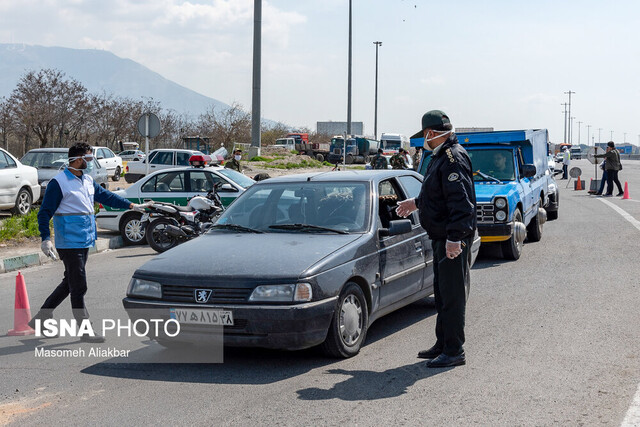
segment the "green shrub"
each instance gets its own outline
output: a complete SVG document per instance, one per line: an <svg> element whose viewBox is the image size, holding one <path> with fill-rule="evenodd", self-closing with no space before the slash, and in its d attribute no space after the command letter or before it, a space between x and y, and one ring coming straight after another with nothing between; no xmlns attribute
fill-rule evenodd
<svg viewBox="0 0 640 427"><path fill-rule="evenodd" d="M291 154L298 155L299 153L298 151L294 149L295 150L290 150Z"/></svg>
<svg viewBox="0 0 640 427"><path fill-rule="evenodd" d="M0 241L4 241L12 239L26 238L39 236L37 217L37 210L32 210L27 216L12 216L0 222Z"/></svg>

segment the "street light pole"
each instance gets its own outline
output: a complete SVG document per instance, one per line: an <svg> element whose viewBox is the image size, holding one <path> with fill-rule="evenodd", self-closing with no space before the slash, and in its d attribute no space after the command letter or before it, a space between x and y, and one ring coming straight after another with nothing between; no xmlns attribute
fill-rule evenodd
<svg viewBox="0 0 640 427"><path fill-rule="evenodd" d="M567 103L563 103L564 109L563 114L564 112L564 134L563 141L566 145L567 141Z"/></svg>
<svg viewBox="0 0 640 427"><path fill-rule="evenodd" d="M374 121L374 139L377 140L377 125L378 103L378 49L383 43L379 41L372 42L375 46L376 53L375 74L375 98Z"/></svg>
<svg viewBox="0 0 640 427"><path fill-rule="evenodd" d="M574 121L575 117L570 117L569 134L569 142L572 146L573 144L572 135L572 131L573 119Z"/></svg>
<svg viewBox="0 0 640 427"><path fill-rule="evenodd" d="M590 128L593 126L589 125L586 125L588 134L587 137L587 145L589 145L589 141L591 140L590 137Z"/></svg>
<svg viewBox="0 0 640 427"><path fill-rule="evenodd" d="M262 6L262 0L254 0L254 17L253 40L253 74L252 105L251 152L248 156L257 156L260 154L261 138L261 28Z"/></svg>
<svg viewBox="0 0 640 427"><path fill-rule="evenodd" d="M612 129L610 132L610 141L613 141L613 135L614 131Z"/></svg>
<svg viewBox="0 0 640 427"><path fill-rule="evenodd" d="M351 100L352 78L352 0L349 0L349 7L348 46L348 90L347 113L347 134L351 134Z"/></svg>
<svg viewBox="0 0 640 427"><path fill-rule="evenodd" d="M598 128L599 142L597 143L601 144L601 132L602 128Z"/></svg>
<svg viewBox="0 0 640 427"><path fill-rule="evenodd" d="M568 92L564 92L564 93L569 95L568 106L568 114L570 118L571 116L571 95L576 93L570 90ZM570 143L572 140L572 126L573 125L569 124L568 134Z"/></svg>
<svg viewBox="0 0 640 427"><path fill-rule="evenodd" d="M580 121L577 121L579 127L578 128L578 145L580 145L580 130L581 124L584 122Z"/></svg>

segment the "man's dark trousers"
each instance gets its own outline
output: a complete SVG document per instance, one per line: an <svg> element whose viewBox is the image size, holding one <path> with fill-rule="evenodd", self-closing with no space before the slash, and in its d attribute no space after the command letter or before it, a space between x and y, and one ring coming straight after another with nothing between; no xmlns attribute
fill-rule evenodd
<svg viewBox="0 0 640 427"><path fill-rule="evenodd" d="M618 188L619 193L623 193L623 190L620 182L618 178L618 172L620 171L614 170L608 170L607 173L608 173L607 178L607 195L612 195L613 191L613 184L615 183Z"/></svg>
<svg viewBox="0 0 640 427"><path fill-rule="evenodd" d="M568 166L565 164L564 163L562 167L563 173L563 175L561 179L567 179L568 177L567 173L568 169Z"/></svg>
<svg viewBox="0 0 640 427"><path fill-rule="evenodd" d="M88 255L89 248L82 248L78 249L56 249L65 267L64 276L61 283L54 290L44 303L40 310L52 310L59 306L66 297L70 295L72 309L75 319L79 321L88 317L85 307L84 300L84 296L87 290L87 285L85 267Z"/></svg>
<svg viewBox="0 0 640 427"><path fill-rule="evenodd" d="M431 240L434 254L434 291L437 314L436 325L436 345L442 347L444 355L455 356L462 352L465 339L464 333L466 298L466 288L470 282L469 271L471 260L471 250L472 238L463 239L462 253L453 259L446 258L446 239Z"/></svg>

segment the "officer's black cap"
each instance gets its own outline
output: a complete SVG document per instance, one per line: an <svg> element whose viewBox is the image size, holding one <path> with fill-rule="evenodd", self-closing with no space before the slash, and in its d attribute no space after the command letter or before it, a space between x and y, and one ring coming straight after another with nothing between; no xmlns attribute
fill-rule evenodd
<svg viewBox="0 0 640 427"><path fill-rule="evenodd" d="M424 137L424 130L430 128L437 128L450 123L449 117L441 110L432 110L425 113L422 117L422 129L412 136L411 135L411 139Z"/></svg>

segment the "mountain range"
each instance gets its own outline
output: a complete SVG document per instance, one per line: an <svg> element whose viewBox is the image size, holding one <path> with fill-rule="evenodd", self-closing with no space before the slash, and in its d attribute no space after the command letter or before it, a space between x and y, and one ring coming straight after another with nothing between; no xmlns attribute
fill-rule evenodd
<svg viewBox="0 0 640 427"><path fill-rule="evenodd" d="M159 74L132 60L121 58L108 51L92 49L75 49L60 47L48 47L18 44L0 44L0 96L8 97L16 86L21 76L30 70L38 70L44 68L50 68L59 70L83 84L90 93L99 93L103 91L117 96L138 99L142 97L150 97L159 102L163 108L191 115L197 115L205 111L212 105L219 109L225 110L231 107L220 101L200 94L165 78Z"/></svg>

